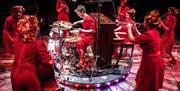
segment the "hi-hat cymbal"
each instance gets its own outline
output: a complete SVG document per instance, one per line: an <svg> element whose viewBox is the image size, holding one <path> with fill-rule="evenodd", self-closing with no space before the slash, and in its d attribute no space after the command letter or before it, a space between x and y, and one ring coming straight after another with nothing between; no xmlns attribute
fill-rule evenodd
<svg viewBox="0 0 180 91"><path fill-rule="evenodd" d="M60 27L56 25L48 25L51 27L55 28L56 27Z"/></svg>

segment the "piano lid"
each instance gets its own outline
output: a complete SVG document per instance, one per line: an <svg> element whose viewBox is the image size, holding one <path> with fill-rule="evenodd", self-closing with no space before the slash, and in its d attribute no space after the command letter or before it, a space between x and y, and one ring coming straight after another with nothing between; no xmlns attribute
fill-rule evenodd
<svg viewBox="0 0 180 91"><path fill-rule="evenodd" d="M100 13L100 24L114 24L116 23L111 20L111 19L104 15L105 14ZM98 22L98 13L92 13L90 14L94 17L97 22Z"/></svg>

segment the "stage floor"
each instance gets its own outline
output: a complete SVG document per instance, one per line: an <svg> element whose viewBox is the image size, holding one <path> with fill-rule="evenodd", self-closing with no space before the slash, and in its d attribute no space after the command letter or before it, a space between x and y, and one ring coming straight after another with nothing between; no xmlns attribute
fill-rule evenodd
<svg viewBox="0 0 180 91"><path fill-rule="evenodd" d="M133 91L133 90L135 86L135 80L134 80L138 69L140 64L141 54L141 48L140 50L139 46L135 45L134 54L132 60L133 58L133 64L129 74L127 78L124 80L116 84L108 86L109 87L98 89L80 89L74 88L67 86L61 85L60 83L60 86L64 88L64 91ZM165 75L163 86L163 88L158 91L178 91L177 81L180 82L180 43L179 41L174 43L173 53L175 57L178 61L176 65L168 66L166 66ZM0 56L0 65L2 65L6 67L5 72L0 72L0 91L12 91L10 76L10 70L9 68L11 64L13 61L13 56L9 57L3 57L2 54L3 54L1 51ZM167 64L170 60L170 58L164 58Z"/></svg>

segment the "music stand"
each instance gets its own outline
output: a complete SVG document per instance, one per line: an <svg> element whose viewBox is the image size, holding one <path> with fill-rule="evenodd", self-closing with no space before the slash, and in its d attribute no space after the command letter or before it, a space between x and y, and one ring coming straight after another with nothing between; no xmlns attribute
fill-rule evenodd
<svg viewBox="0 0 180 91"><path fill-rule="evenodd" d="M100 59L104 61L105 62L107 61L102 57L100 56L99 51L99 45L98 47L99 39L99 34L101 30L100 23L101 25L100 18L100 13L103 1L104 2L112 2L112 0L105 0L91 1L91 0L86 3L98 3L98 27L97 25L98 28L96 34L96 39L95 52L95 58L93 59L95 59L93 67L91 71L91 74L89 78L89 82L93 81L92 80L92 78L94 74L95 68L97 71L96 67L97 69L96 65L97 67L97 61Z"/></svg>

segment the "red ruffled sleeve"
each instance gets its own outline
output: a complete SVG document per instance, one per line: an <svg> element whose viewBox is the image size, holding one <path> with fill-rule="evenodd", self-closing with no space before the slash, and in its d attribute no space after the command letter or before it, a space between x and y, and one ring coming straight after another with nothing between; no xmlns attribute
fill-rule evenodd
<svg viewBox="0 0 180 91"><path fill-rule="evenodd" d="M149 33L147 32L145 33L144 33L138 36L135 36L135 41L134 42L138 44L143 44L150 41L151 37Z"/></svg>

